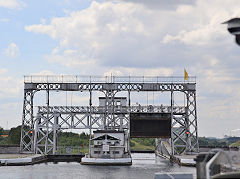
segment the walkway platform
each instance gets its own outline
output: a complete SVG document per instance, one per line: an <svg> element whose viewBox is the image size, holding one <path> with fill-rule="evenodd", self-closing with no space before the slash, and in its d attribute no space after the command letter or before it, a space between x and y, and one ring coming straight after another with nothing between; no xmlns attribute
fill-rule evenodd
<svg viewBox="0 0 240 179"><path fill-rule="evenodd" d="M195 167L196 165L196 161L195 163L194 158L196 158L197 154L195 155L179 155L171 156L171 160L176 163L182 166L188 166Z"/></svg>
<svg viewBox="0 0 240 179"><path fill-rule="evenodd" d="M47 156L38 154L0 154L0 165L3 166L15 166L28 165L32 165L38 163L47 162L48 159Z"/></svg>
<svg viewBox="0 0 240 179"><path fill-rule="evenodd" d="M85 155L79 154L81 155L49 155L31 154L0 154L0 166L16 166L31 165L39 163L50 162L56 163L61 162L76 162L80 163L81 162L81 158Z"/></svg>

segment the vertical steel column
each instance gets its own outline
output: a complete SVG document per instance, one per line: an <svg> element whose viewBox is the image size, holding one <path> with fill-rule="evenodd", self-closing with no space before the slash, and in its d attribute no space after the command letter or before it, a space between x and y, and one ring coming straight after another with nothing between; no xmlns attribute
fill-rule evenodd
<svg viewBox="0 0 240 179"><path fill-rule="evenodd" d="M191 141L190 130L189 115L189 109L190 111L189 106L189 96L187 92L186 96L187 102L187 112L186 112L187 114L185 120L185 129L186 143L186 147L185 151L188 152L192 151L191 150Z"/></svg>
<svg viewBox="0 0 240 179"><path fill-rule="evenodd" d="M89 115L88 120L89 118L88 122L89 120L89 154L91 154L91 141L92 127L92 90L88 91L90 92L89 105Z"/></svg>
<svg viewBox="0 0 240 179"><path fill-rule="evenodd" d="M32 90L24 90L24 96L23 109L22 122L21 131L20 150L21 153L34 153L34 133L33 128L34 130L33 117L33 101L34 91Z"/></svg>
<svg viewBox="0 0 240 179"><path fill-rule="evenodd" d="M174 103L173 98L173 85L171 85L171 148L172 152L171 150L172 153L170 154L174 155L175 153L174 139L173 126L174 121L173 120L173 107Z"/></svg>
<svg viewBox="0 0 240 179"><path fill-rule="evenodd" d="M50 121L49 116L49 85L48 88L46 92L46 98L47 112L46 126L46 130L45 143L45 153L48 153L48 145L49 131L49 119Z"/></svg>
<svg viewBox="0 0 240 179"><path fill-rule="evenodd" d="M38 123L39 125L40 118L39 113L36 118L34 130L34 152L36 155L38 151L37 150L37 146L38 148L37 144L39 143L37 143L39 132Z"/></svg>
<svg viewBox="0 0 240 179"><path fill-rule="evenodd" d="M120 121L120 125L119 130L122 131L123 129L123 115L121 114L119 115Z"/></svg>
<svg viewBox="0 0 240 179"><path fill-rule="evenodd" d="M113 130L115 130L115 116L114 115L115 111L114 113L115 109L114 97L114 95L115 97L114 92L115 91L111 90L111 99L110 97L111 101L110 105L111 103L110 109L111 113L110 114L111 128Z"/></svg>
<svg viewBox="0 0 240 179"><path fill-rule="evenodd" d="M128 139L127 147L129 155L131 153L130 146L130 116L131 110L130 109L131 105L130 96L130 90L128 90L128 106L129 110L128 119L129 123L128 121L128 127L127 131Z"/></svg>
<svg viewBox="0 0 240 179"><path fill-rule="evenodd" d="M55 154L59 151L57 151L57 144L58 146L57 142L58 143L57 137L58 139L58 127L59 129L58 124L58 114L56 113L54 113L54 119L53 134L53 154Z"/></svg>
<svg viewBox="0 0 240 179"><path fill-rule="evenodd" d="M44 151L42 151L40 146L41 140L42 139L40 139L42 135L40 131L41 129L42 128L38 126L41 125L41 116L42 118L41 114L38 113L36 119L35 124L35 128L34 143L34 148L35 146L34 153L36 154L41 153L39 154L43 154Z"/></svg>
<svg viewBox="0 0 240 179"><path fill-rule="evenodd" d="M104 124L104 130L109 129L115 129L114 123L113 119L114 121L114 97L115 95L113 90L111 88L110 90L106 90L105 97L105 107Z"/></svg>
<svg viewBox="0 0 240 179"><path fill-rule="evenodd" d="M194 110L195 108L194 112L194 116L195 118L194 123L194 127L196 132L195 133L196 137L195 141L196 140L194 145L196 146L192 146L195 148L195 152L199 152L199 148L198 135L198 127L197 123L198 125L197 118L197 106L196 102L197 104L196 97L196 90L194 93Z"/></svg>
<svg viewBox="0 0 240 179"><path fill-rule="evenodd" d="M187 132L186 130L187 142L187 151L185 152L198 152L199 150L198 137L197 120L196 100L196 91L189 91L186 93L187 99L187 113L186 122L186 126Z"/></svg>

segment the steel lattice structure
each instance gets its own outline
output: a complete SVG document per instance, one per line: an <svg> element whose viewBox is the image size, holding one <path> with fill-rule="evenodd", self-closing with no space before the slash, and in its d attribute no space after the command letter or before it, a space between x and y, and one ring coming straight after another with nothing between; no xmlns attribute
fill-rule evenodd
<svg viewBox="0 0 240 179"><path fill-rule="evenodd" d="M25 76L24 85L24 98L22 124L20 147L21 152L32 152L44 154L49 153L55 153L57 146L57 134L62 129L89 129L91 134L92 129L108 129L129 130L129 119L130 113L139 113L143 112L156 113L171 113L172 125L172 134L169 142L172 148L172 154L179 154L187 152L198 152L199 148L198 143L197 116L196 103L196 82L195 77L189 77L189 81L184 81L182 77L132 77L134 76L123 77L109 76L111 77L73 76ZM89 92L89 106L49 106L49 91L84 91ZM131 92L135 91L139 92L148 91L159 91L171 93L171 106L131 106ZM34 94L39 91L47 91L47 106L38 106L38 113L34 118L33 109L33 102ZM116 108L113 101L116 94L121 91L126 91L128 95L128 104L124 107ZM105 94L106 102L104 107L96 106L92 106L92 92L100 91ZM184 93L186 97L187 105L180 107L174 106L173 99L174 92L180 92Z"/></svg>

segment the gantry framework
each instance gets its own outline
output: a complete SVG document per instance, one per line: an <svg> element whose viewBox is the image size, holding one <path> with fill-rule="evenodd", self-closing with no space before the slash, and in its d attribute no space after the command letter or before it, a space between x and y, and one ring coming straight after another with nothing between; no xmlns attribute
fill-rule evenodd
<svg viewBox="0 0 240 179"><path fill-rule="evenodd" d="M93 129L106 129L129 130L129 119L130 113L171 113L172 126L170 143L173 155L188 152L199 152L198 141L197 119L196 102L196 82L195 77L189 77L189 81L184 81L184 77L161 77L127 76L128 77L110 76L103 77L97 76L67 76L61 75L59 76L24 76L24 95L22 125L20 147L21 152L39 153L44 154L51 153L55 153L57 146L57 135L60 130L65 129L89 129L91 134ZM84 91L89 93L89 106L50 106L49 95L49 91ZM131 92L142 92L144 91L158 91L171 93L171 101L169 106L131 106ZM39 106L37 115L33 115L33 101L35 93L39 91L46 91L47 97L46 106ZM114 98L117 93L123 91L128 93L128 104L124 107L116 107L114 104ZM97 91L103 92L106 100L104 107L92 105L92 92ZM174 106L174 92L182 92L186 97L186 106Z"/></svg>

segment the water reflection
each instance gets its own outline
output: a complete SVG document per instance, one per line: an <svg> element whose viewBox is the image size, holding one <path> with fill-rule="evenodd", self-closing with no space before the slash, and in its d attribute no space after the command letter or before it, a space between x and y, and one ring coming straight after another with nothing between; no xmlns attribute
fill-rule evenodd
<svg viewBox="0 0 240 179"><path fill-rule="evenodd" d="M86 179L127 179L125 178L133 179L139 179L154 178L155 173L160 172L187 172L195 174L195 168L187 167L181 167L175 164L171 163L167 160L159 158L155 158L155 154L136 154L132 154L133 162L133 166L93 166L81 165L78 163L61 163L55 164L51 163L43 164L39 164L31 166L15 166L7 167L9 166L0 167L0 178L14 178L20 179L25 178L36 179L63 179L67 178L73 179L77 178Z"/></svg>

